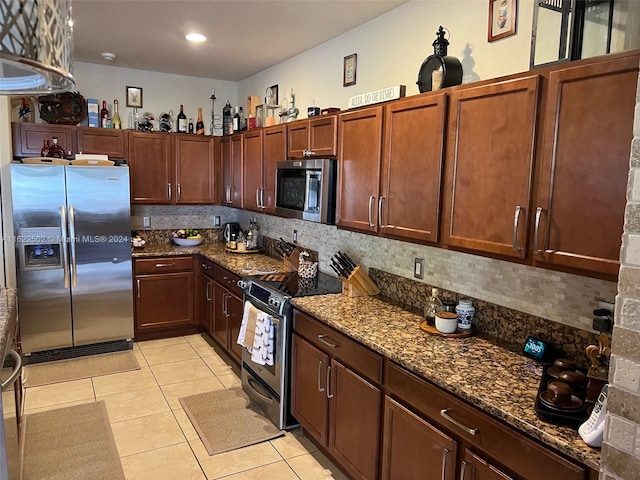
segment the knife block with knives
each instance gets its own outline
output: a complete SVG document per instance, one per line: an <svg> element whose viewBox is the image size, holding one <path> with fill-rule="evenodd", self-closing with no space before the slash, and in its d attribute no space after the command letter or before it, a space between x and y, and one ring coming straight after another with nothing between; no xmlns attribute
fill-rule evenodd
<svg viewBox="0 0 640 480"><path fill-rule="evenodd" d="M297 272L299 265L299 257L301 250L294 244L287 242L281 238L276 241L276 250L283 260L285 272Z"/></svg>
<svg viewBox="0 0 640 480"><path fill-rule="evenodd" d="M359 266L346 254L339 252L332 257L330 267L335 271L342 282L342 291L343 295L350 297L370 296L379 294L380 290L363 269Z"/></svg>

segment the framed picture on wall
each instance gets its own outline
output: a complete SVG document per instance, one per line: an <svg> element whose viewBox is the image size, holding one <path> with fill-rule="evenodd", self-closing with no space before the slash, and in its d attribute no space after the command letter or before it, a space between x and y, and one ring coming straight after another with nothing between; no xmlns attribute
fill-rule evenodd
<svg viewBox="0 0 640 480"><path fill-rule="evenodd" d="M357 58L357 54L355 53L344 57L343 74L343 87L354 85L356 84Z"/></svg>
<svg viewBox="0 0 640 480"><path fill-rule="evenodd" d="M488 42L492 42L515 34L517 22L517 0L489 0Z"/></svg>
<svg viewBox="0 0 640 480"><path fill-rule="evenodd" d="M133 108L142 108L143 104L143 92L142 88L138 87L126 86L126 106Z"/></svg>

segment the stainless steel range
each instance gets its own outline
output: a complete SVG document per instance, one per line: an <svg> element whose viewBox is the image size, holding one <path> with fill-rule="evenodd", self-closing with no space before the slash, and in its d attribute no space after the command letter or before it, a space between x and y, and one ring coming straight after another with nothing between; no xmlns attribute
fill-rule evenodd
<svg viewBox="0 0 640 480"><path fill-rule="evenodd" d="M253 361L247 348L243 348L241 375L243 389L262 409L278 428L287 429L296 426L298 422L290 415L290 353L293 324L293 307L290 300L295 297L318 295L341 292L342 288L340 280L335 277L319 272L311 287L300 281L297 272L286 274L274 274L243 278L238 285L245 290L245 302L249 302L254 307L270 316L274 327L273 356L273 365L261 365Z"/></svg>

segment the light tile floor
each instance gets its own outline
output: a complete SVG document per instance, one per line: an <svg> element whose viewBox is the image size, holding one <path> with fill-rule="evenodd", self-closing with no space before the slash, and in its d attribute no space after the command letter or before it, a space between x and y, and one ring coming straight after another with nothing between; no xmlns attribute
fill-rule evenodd
<svg viewBox="0 0 640 480"><path fill-rule="evenodd" d="M223 478L233 480L297 480L347 479L298 429L288 432L281 438L213 456L209 455L179 402L179 398L202 392L240 386L239 369L201 334L135 343L134 352L140 365L140 370L28 388L25 395L25 414L29 413L100 400L105 401L115 440L127 480L210 480Z"/></svg>

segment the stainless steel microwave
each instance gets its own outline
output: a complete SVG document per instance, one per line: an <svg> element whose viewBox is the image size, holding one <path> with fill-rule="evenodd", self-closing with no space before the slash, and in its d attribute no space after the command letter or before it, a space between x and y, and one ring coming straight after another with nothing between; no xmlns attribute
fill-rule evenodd
<svg viewBox="0 0 640 480"><path fill-rule="evenodd" d="M278 162L276 172L276 214L291 218L295 218L327 224L335 224L337 168L337 160L331 159L310 159L306 160L294 160Z"/></svg>

